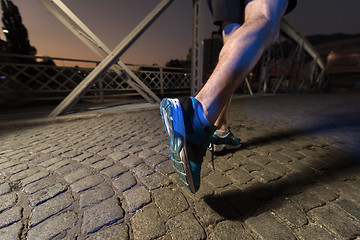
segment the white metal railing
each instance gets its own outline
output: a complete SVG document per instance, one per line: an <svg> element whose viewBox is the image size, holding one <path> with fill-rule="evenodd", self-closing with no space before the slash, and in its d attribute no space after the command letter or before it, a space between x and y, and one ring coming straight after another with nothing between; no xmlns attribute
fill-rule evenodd
<svg viewBox="0 0 360 240"><path fill-rule="evenodd" d="M91 64L95 65L99 63L95 61L85 61L73 59L69 59L41 57L33 57L18 55L0 54L0 58L34 59L34 63L28 64L20 63L0 62L0 95L4 97L9 94L18 95L40 100L55 99L61 100L75 88L94 68L88 67L78 67ZM153 91L159 94L176 93L190 94L190 88L191 82L190 69L159 67L155 67L136 65L127 65L144 84ZM129 76L122 70L120 75L112 70L108 70L101 79L101 80L92 86L84 98L104 98L127 94L137 95L138 93L127 83L126 78ZM80 65L75 67L65 66L59 66L44 64L41 62L35 62L40 59L45 60L53 60L64 65L69 65L74 62Z"/></svg>

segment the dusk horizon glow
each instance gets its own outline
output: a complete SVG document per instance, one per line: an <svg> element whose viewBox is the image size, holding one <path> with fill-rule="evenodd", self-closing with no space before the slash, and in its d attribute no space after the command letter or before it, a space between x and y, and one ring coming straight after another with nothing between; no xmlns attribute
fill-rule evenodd
<svg viewBox="0 0 360 240"><path fill-rule="evenodd" d="M169 7L132 46L120 59L125 63L150 65L157 64L162 66L171 59L185 59L192 42L192 1L174 1ZM116 0L97 1L79 0L75 1L63 0L66 5L112 50L161 0L149 0L145 1L137 0L130 1ZM37 1L20 0L11 0L19 9L24 24L28 31L30 42L37 50L37 56L45 56L99 61L100 59L52 15ZM319 34L347 33L352 34L360 33L360 29L357 25L360 20L360 15L356 13L360 7L360 1L345 0L340 3L335 0L323 1L299 0L297 8L285 18L298 32L305 36ZM206 12L206 19L205 38L210 38L211 32L218 30L213 25L209 11ZM2 32L0 38L6 40Z"/></svg>

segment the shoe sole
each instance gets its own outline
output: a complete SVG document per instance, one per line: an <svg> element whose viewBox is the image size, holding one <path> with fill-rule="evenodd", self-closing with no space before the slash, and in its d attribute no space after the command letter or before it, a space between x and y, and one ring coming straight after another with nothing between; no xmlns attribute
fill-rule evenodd
<svg viewBox="0 0 360 240"><path fill-rule="evenodd" d="M193 181L190 165L186 152L186 136L183 115L179 99L166 99L166 98L161 101L160 106L160 111L165 129L169 137L170 141L170 155L173 162L173 166L177 173L180 179L191 192L195 193L196 191Z"/></svg>

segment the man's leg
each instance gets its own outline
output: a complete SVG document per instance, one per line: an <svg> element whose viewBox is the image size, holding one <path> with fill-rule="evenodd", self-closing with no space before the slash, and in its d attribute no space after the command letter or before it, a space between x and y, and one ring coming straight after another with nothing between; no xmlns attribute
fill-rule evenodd
<svg viewBox="0 0 360 240"><path fill-rule="evenodd" d="M260 57L265 48L269 46L272 42L278 36L281 17L287 5L287 0L249 0L245 10L245 21L244 25L236 30L227 41L222 50L220 55L218 64L210 78L203 88L195 98L192 97L182 102L177 99L163 99L160 105L160 110L165 128L170 140L170 154L173 161L174 167L180 179L192 192L196 192L200 185L200 180L201 164L211 137L216 128L213 124L230 100L233 93Z"/></svg>
<svg viewBox="0 0 360 240"><path fill-rule="evenodd" d="M226 22L222 22L221 25L223 41L224 45L225 45L228 40L233 33L239 28L241 27L241 25L237 23ZM231 101L231 98L230 100L225 106L221 112L214 125L218 127L218 130L225 131L228 129L227 120L227 111Z"/></svg>
<svg viewBox="0 0 360 240"><path fill-rule="evenodd" d="M224 45L219 58L219 62L213 73L205 85L197 95L196 98L202 105L206 117L210 123L215 123L218 118L225 107L229 102L234 91L240 85L247 74L254 66L266 48L278 37L281 18L287 6L287 0L249 0L245 9L245 21L243 25L234 32L231 35Z"/></svg>
<svg viewBox="0 0 360 240"><path fill-rule="evenodd" d="M236 149L240 148L241 144L241 140L235 137L229 129L227 121L228 110L232 97L231 97L228 102L222 110L214 125L218 128L214 134L212 138L213 148L215 152L219 152L225 149ZM220 24L222 31L223 42L225 45L230 36L242 25L238 23L228 22L220 22Z"/></svg>

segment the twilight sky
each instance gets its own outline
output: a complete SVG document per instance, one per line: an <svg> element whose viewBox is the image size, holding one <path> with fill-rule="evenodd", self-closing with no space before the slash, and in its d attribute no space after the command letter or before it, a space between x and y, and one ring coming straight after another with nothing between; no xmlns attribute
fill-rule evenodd
<svg viewBox="0 0 360 240"><path fill-rule="evenodd" d="M174 0L170 6L120 59L125 63L142 64L152 65L154 63L161 65L173 58L185 58L192 41L192 0ZM106 44L112 49L161 1L159 0L64 0L62 1ZM99 60L97 56L55 18L36 0L12 0L19 8L24 24L28 30L30 43L38 49L37 56L45 56L93 60ZM298 0L298 7L285 18L303 35L340 33L360 33L360 0ZM212 24L211 17L207 10L205 35L208 39L213 31L217 29ZM1 33L0 38L4 40L5 36Z"/></svg>

